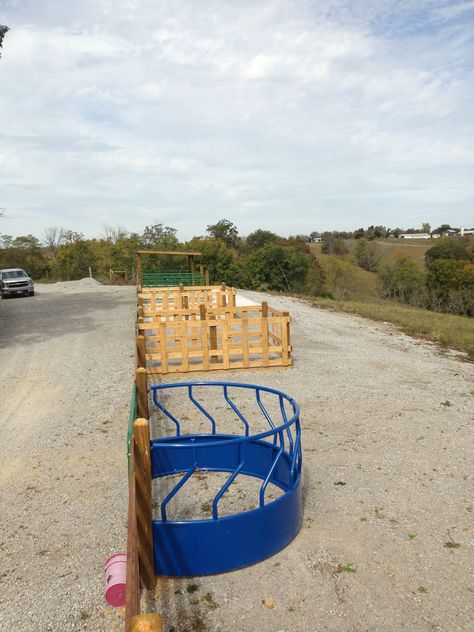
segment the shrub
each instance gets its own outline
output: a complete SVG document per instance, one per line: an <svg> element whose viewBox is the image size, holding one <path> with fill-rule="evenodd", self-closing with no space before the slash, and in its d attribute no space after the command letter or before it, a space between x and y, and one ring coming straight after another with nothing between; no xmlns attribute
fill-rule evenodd
<svg viewBox="0 0 474 632"><path fill-rule="evenodd" d="M379 264L380 258L378 254L376 245L373 241L369 241L365 238L361 238L357 240L354 253L358 265L367 270L372 272L377 270Z"/></svg>
<svg viewBox="0 0 474 632"><path fill-rule="evenodd" d="M270 243L248 256L244 262L247 286L257 290L272 290L296 292L304 290L307 276L310 265L310 258L303 250L296 246L282 246Z"/></svg>
<svg viewBox="0 0 474 632"><path fill-rule="evenodd" d="M363 283L361 277L360 272L356 266L348 260L335 256L330 256L324 261L326 280L325 289L327 294L337 300L346 300L352 298L361 292Z"/></svg>
<svg viewBox="0 0 474 632"><path fill-rule="evenodd" d="M413 260L405 257L399 257L393 262L386 263L381 269L379 273L380 288L382 296L395 299L400 302L409 304L415 306L421 306L425 304L427 300L426 293L425 274Z"/></svg>

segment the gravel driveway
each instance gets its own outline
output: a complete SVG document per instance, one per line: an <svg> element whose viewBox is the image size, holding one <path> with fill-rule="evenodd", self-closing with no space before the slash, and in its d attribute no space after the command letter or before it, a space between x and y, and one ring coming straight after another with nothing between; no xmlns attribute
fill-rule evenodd
<svg viewBox="0 0 474 632"><path fill-rule="evenodd" d="M250 632L398 632L471 631L474 618L474 491L473 478L474 366L439 351L436 346L407 337L388 325L373 323L354 316L318 310L301 301L244 292L245 297L291 311L294 367L287 370L242 371L216 374L223 379L254 382L283 389L298 400L302 409L305 513L303 528L296 540L281 553L255 566L218 577L159 580L154 601L165 617L168 632L203 631ZM0 630L36 631L120 630L122 612L113 612L103 601L102 564L109 554L124 550L126 529L126 463L124 446L133 363L133 290L79 282L38 288L38 297L3 301L0 305L0 397L1 453Z"/></svg>

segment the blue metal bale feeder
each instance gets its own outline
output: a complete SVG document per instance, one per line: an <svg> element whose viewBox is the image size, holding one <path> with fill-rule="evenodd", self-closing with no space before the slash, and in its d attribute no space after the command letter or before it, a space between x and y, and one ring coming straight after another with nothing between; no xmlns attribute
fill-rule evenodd
<svg viewBox="0 0 474 632"><path fill-rule="evenodd" d="M181 474L181 478L160 503L160 519L153 520L153 538L155 575L185 576L213 574L228 571L258 562L274 554L289 544L299 531L302 519L301 471L302 462L299 408L295 400L280 391L266 387L232 382L185 382L157 385L150 388L154 405L175 427L175 435L151 440L151 463L153 479ZM212 499L212 514L210 519L173 520L168 518L167 509L169 502L194 474L204 471L229 473L227 479ZM227 515L221 515L219 504L226 492L239 476L246 476L258 481L259 489L256 508ZM168 400L174 393L186 397L210 425L210 434L182 434L183 421L169 410ZM234 434L218 432L217 414L210 414L209 407L198 401L196 393L201 387L206 389L215 401L222 402L233 412L239 427ZM247 419L229 391L251 394L266 430L252 434L252 419ZM266 496L269 486L274 486L281 492L279 497L269 501ZM272 408L278 412L268 413L268 398L272 399Z"/></svg>

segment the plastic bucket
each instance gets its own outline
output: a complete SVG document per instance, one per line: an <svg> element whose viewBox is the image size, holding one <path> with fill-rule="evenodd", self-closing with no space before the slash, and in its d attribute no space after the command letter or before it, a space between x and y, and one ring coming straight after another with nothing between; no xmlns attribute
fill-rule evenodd
<svg viewBox="0 0 474 632"><path fill-rule="evenodd" d="M125 604L126 580L126 572L127 558L126 554L114 554L105 562L104 569L104 575L106 586L105 597L107 602L114 607L123 607Z"/></svg>

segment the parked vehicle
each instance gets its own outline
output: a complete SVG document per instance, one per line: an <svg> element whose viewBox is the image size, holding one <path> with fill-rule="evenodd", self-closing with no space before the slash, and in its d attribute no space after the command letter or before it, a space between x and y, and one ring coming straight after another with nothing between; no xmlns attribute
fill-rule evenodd
<svg viewBox="0 0 474 632"><path fill-rule="evenodd" d="M26 294L30 296L34 296L34 285L32 280L24 270L19 268L12 268L10 269L4 269L0 270L0 294L2 299L10 296Z"/></svg>

